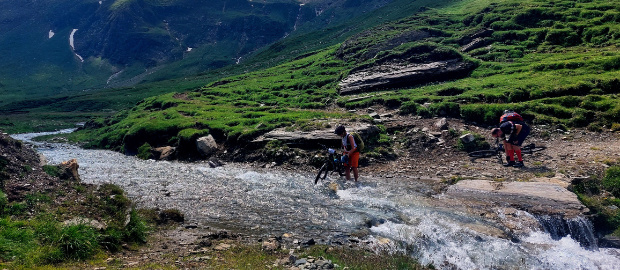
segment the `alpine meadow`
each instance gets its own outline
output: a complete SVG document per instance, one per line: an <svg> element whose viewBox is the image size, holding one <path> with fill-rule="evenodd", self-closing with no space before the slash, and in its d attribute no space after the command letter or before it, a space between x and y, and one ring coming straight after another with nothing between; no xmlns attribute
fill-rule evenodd
<svg viewBox="0 0 620 270"><path fill-rule="evenodd" d="M0 0L0 269L535 269L610 269L620 262L620 71L620 1L594 0L239 0ZM532 131L523 144L534 144L545 151L516 153L520 167L492 130L505 110L518 111ZM345 133L333 131L342 124L365 145L359 157L360 182L356 165L342 165L334 148L345 147ZM333 164L355 173L354 181L342 172L325 177ZM493 152L492 158L474 158L471 151Z"/></svg>

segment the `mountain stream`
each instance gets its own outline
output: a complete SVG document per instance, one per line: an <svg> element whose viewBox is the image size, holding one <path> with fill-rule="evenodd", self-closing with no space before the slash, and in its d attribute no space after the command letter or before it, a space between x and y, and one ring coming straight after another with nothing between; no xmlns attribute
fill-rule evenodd
<svg viewBox="0 0 620 270"><path fill-rule="evenodd" d="M441 196L428 196L423 181L371 178L362 176L360 184L343 181L334 177L314 186L314 172L260 169L241 164L229 164L214 168L203 162L191 163L144 160L107 150L87 150L69 144L32 142L31 138L51 133L13 134L13 138L29 142L52 164L76 158L79 165L79 173L83 182L95 184L112 183L121 186L140 207L181 210L185 215L186 223L205 228L227 229L253 235L280 235L287 233L306 238L322 239L318 243L335 243L362 230L366 232L365 242L378 249L393 252L406 252L415 257L423 264L431 263L441 269L620 269L620 253L618 249L602 248L585 248L570 237L558 238L541 231L511 239L486 233L502 229L482 218L457 209L442 206Z"/></svg>

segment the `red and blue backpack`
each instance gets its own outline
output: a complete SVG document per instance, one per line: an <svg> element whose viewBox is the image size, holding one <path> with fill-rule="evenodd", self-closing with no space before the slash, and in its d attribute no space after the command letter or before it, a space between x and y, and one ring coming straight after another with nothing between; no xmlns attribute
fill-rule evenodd
<svg viewBox="0 0 620 270"><path fill-rule="evenodd" d="M522 116L515 112L511 111L507 112L505 112L500 118L500 124L508 121L517 122L524 122L524 120Z"/></svg>

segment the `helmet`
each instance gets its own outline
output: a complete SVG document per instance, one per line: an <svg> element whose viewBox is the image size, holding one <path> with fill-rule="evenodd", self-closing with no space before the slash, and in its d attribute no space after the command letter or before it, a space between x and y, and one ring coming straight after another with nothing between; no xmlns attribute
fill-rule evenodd
<svg viewBox="0 0 620 270"><path fill-rule="evenodd" d="M345 127L341 125L339 126L335 129L334 133L338 135L343 134L341 133L345 132Z"/></svg>
<svg viewBox="0 0 620 270"><path fill-rule="evenodd" d="M510 109L506 109L505 111L504 109L504 114L510 113L514 113L514 110Z"/></svg>

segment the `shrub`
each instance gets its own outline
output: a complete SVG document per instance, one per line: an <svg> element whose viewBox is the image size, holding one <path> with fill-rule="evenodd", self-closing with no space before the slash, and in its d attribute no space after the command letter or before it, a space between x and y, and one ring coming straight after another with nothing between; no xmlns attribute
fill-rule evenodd
<svg viewBox="0 0 620 270"><path fill-rule="evenodd" d="M6 209L8 205L8 198L6 194L0 190L0 217L4 216Z"/></svg>
<svg viewBox="0 0 620 270"><path fill-rule="evenodd" d="M411 101L409 101L404 103L403 103L400 108L399 111L400 114L417 114L420 105L415 102Z"/></svg>
<svg viewBox="0 0 620 270"><path fill-rule="evenodd" d="M438 103L431 104L428 109L430 110L432 115L442 116L455 117L460 117L461 112L460 109L460 105L454 102L442 102Z"/></svg>
<svg viewBox="0 0 620 270"><path fill-rule="evenodd" d="M620 166L612 166L607 170L604 178L603 179L602 183L606 190L612 193L615 197L620 197Z"/></svg>
<svg viewBox="0 0 620 270"><path fill-rule="evenodd" d="M107 250L112 251L119 251L122 245L122 240L124 237L124 232L115 227L108 227L105 231L100 237L99 244L104 248Z"/></svg>
<svg viewBox="0 0 620 270"><path fill-rule="evenodd" d="M59 177L61 173L61 169L57 166L49 165L45 165L44 164L43 169L48 175L55 177Z"/></svg>
<svg viewBox="0 0 620 270"><path fill-rule="evenodd" d="M126 234L125 235L125 240L129 242L144 243L146 242L146 240L148 229L146 223L143 219L137 212L136 210L132 210L130 214L130 219L128 223L125 227Z"/></svg>
<svg viewBox="0 0 620 270"><path fill-rule="evenodd" d="M555 45L568 46L572 46L577 45L581 43L581 39L577 33L572 29L566 28L564 29L553 29L548 32L546 38L545 36L545 41L551 44Z"/></svg>
<svg viewBox="0 0 620 270"><path fill-rule="evenodd" d="M138 152L137 157L144 160L148 160L148 159L152 158L151 150L152 148L150 144L146 143L143 144L143 145L138 148Z"/></svg>
<svg viewBox="0 0 620 270"><path fill-rule="evenodd" d="M97 236L94 228L81 224L62 228L60 234L56 240L55 243L60 249L66 257L79 260L85 259L91 257L99 247Z"/></svg>
<svg viewBox="0 0 620 270"><path fill-rule="evenodd" d="M112 184L104 184L99 188L99 192L103 194L102 195L104 205L101 206L111 217L114 221L118 223L123 224L125 220L125 214L127 210L131 204L130 200L125 196L123 190L119 186Z"/></svg>
<svg viewBox="0 0 620 270"><path fill-rule="evenodd" d="M584 127L591 123L594 118L595 114L594 112L579 108L574 110L573 116L570 121L570 125L577 127Z"/></svg>

